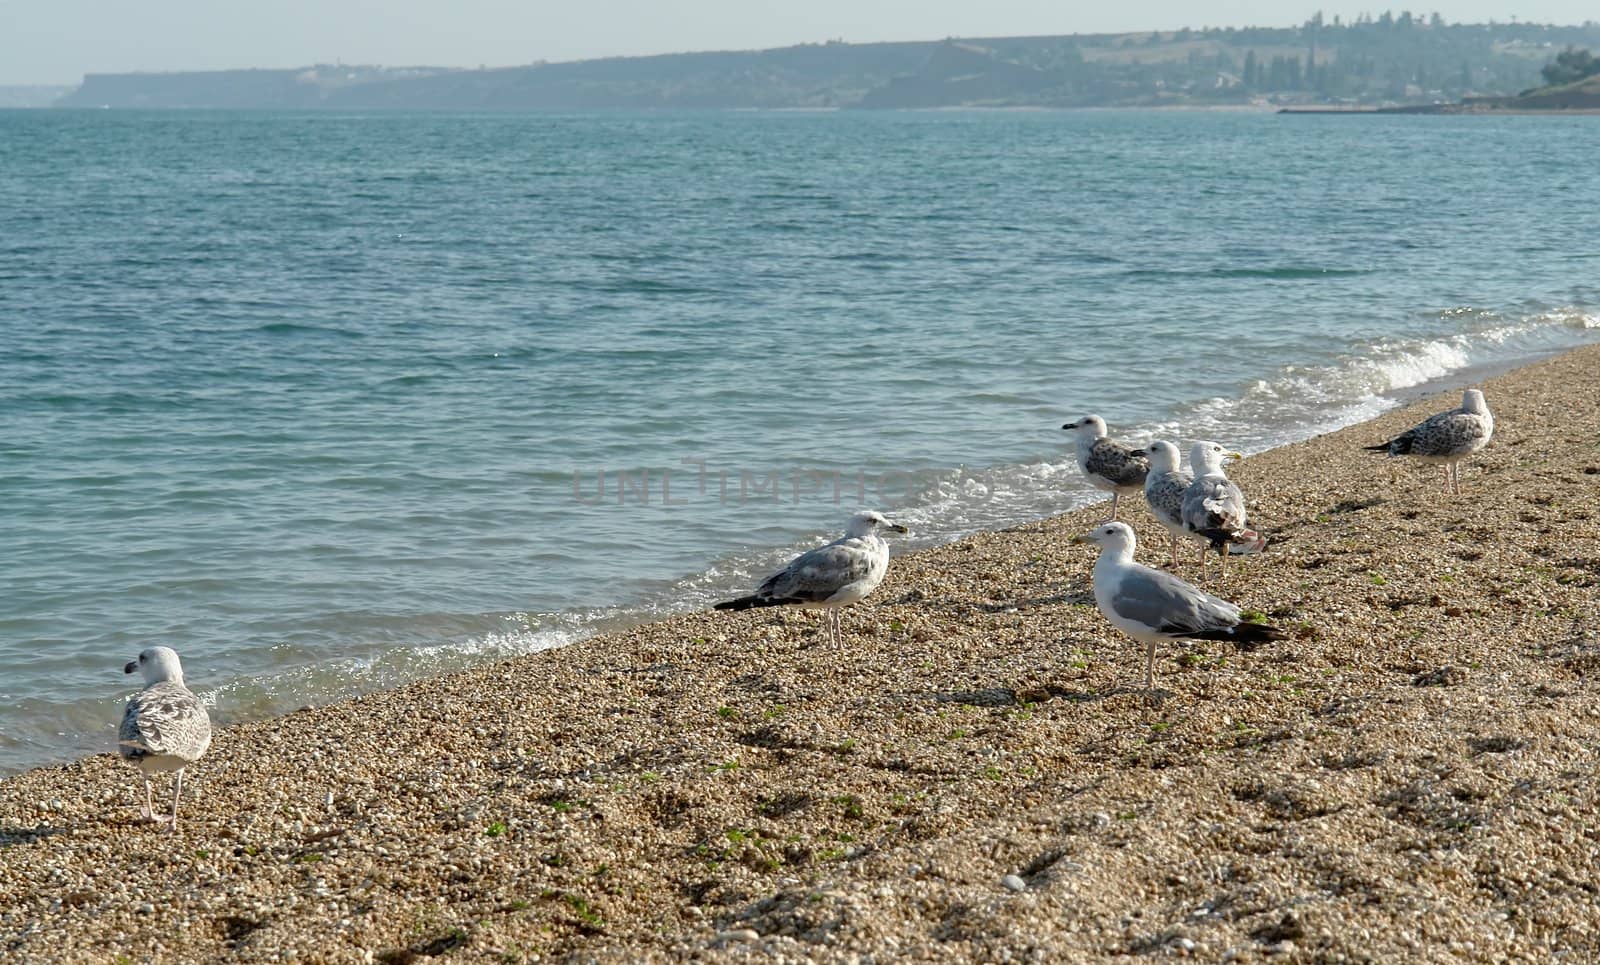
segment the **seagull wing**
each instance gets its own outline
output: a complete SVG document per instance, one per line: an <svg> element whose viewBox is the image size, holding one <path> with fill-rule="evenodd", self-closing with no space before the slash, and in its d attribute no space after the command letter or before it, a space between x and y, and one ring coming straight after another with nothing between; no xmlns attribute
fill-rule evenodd
<svg viewBox="0 0 1600 965"><path fill-rule="evenodd" d="M1220 475L1209 474L1195 480L1185 492L1183 503L1183 521L1186 527L1195 532L1214 530L1236 531L1244 527L1246 520L1245 503L1243 493L1236 484Z"/></svg>
<svg viewBox="0 0 1600 965"><path fill-rule="evenodd" d="M860 540L842 540L807 552L796 558L782 571L770 578L758 591L758 595L807 603L822 603L845 587L866 577L872 569L872 553Z"/></svg>
<svg viewBox="0 0 1600 965"><path fill-rule="evenodd" d="M1480 440L1485 440L1491 430L1491 424L1478 415L1460 410L1454 410L1431 417L1409 431L1409 453L1414 455L1438 457L1469 453L1475 449Z"/></svg>
<svg viewBox="0 0 1600 965"><path fill-rule="evenodd" d="M1110 481L1119 486L1136 486L1142 484L1149 470L1148 460L1142 456L1134 456L1132 448L1102 436L1093 443L1084 462L1084 471Z"/></svg>
<svg viewBox="0 0 1600 965"><path fill-rule="evenodd" d="M1240 621L1240 610L1228 602L1204 592L1176 577L1134 564L1120 575L1111 600L1112 609L1122 618L1138 622L1156 632L1174 636L1227 629Z"/></svg>
<svg viewBox="0 0 1600 965"><path fill-rule="evenodd" d="M1183 504L1185 492L1192 481L1188 473L1179 471L1157 475L1153 473L1147 478L1146 489L1147 500L1153 512L1164 520L1181 525L1183 516Z"/></svg>
<svg viewBox="0 0 1600 965"><path fill-rule="evenodd" d="M129 700L119 731L119 748L123 756L131 758L167 754L190 760L198 759L210 744L211 732L208 715L197 697L182 686L167 682L152 685Z"/></svg>

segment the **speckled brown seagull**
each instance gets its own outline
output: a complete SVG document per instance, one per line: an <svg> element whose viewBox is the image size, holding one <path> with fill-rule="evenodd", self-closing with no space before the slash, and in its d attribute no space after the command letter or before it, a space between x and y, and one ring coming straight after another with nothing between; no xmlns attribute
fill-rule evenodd
<svg viewBox="0 0 1600 965"><path fill-rule="evenodd" d="M153 773L177 771L169 829L175 830L185 767L200 759L211 742L211 729L208 716L201 702L184 684L182 669L176 652L166 647L154 647L145 650L124 668L126 674L141 673L147 686L128 700L119 731L119 750L122 757L140 768L146 797L142 815L148 820L163 820L154 813L150 778Z"/></svg>
<svg viewBox="0 0 1600 965"><path fill-rule="evenodd" d="M1363 448L1372 451L1386 451L1391 456L1412 456L1444 467L1447 491L1456 494L1462 493L1459 469L1461 461L1486 446L1493 435L1494 421L1481 390L1468 389L1464 392L1461 407L1432 416L1388 442Z"/></svg>
<svg viewBox="0 0 1600 965"><path fill-rule="evenodd" d="M1193 479L1192 473L1181 469L1179 451L1173 443L1165 441L1155 441L1144 450L1136 450L1134 454L1147 456L1151 467L1144 485L1144 493L1151 512L1171 536L1171 561L1173 570L1177 570L1179 565L1177 549L1180 538L1190 535L1183 521L1183 506L1184 496Z"/></svg>
<svg viewBox="0 0 1600 965"><path fill-rule="evenodd" d="M1063 430L1075 430L1077 461L1088 482L1096 488L1114 494L1110 520L1117 520L1121 495L1141 492L1149 469L1149 461L1134 448L1108 438L1105 421L1097 415L1088 415L1079 420L1062 425Z"/></svg>

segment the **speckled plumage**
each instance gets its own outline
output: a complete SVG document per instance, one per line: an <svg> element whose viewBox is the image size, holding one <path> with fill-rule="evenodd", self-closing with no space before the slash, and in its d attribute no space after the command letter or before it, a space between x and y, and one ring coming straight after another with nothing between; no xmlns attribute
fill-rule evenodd
<svg viewBox="0 0 1600 965"><path fill-rule="evenodd" d="M163 681L151 684L128 700L119 731L119 751L123 757L148 770L176 770L199 759L209 746L211 735L209 719L204 707L196 696L180 683Z"/></svg>
<svg viewBox="0 0 1600 965"><path fill-rule="evenodd" d="M155 773L175 771L173 802L169 827L175 830L185 767L200 759L211 744L211 726L204 705L185 685L178 655L168 647L153 647L141 652L138 659L125 665L124 673L141 673L147 685L142 690L128 699L119 729L118 749L121 756L140 769L145 791L144 818L154 819L150 777Z"/></svg>
<svg viewBox="0 0 1600 965"><path fill-rule="evenodd" d="M1095 415L1090 415L1062 427L1076 431L1076 459L1087 481L1096 488L1113 494L1112 520L1117 517L1122 495L1138 492L1143 486L1149 470L1149 462L1138 450L1108 437L1104 420Z"/></svg>
<svg viewBox="0 0 1600 965"><path fill-rule="evenodd" d="M1247 526L1247 512L1244 494L1238 485L1227 477L1223 469L1224 458L1242 458L1239 454L1230 452L1214 442L1196 442L1191 452L1191 464L1196 474L1183 496L1183 522L1186 530L1222 556L1225 574L1227 556L1258 552L1265 547L1265 540Z"/></svg>
<svg viewBox="0 0 1600 965"><path fill-rule="evenodd" d="M1095 440L1087 447L1080 447L1080 467L1098 488L1113 490L1132 490L1142 486L1149 470L1149 463L1145 458L1134 455L1133 448L1108 438L1103 437Z"/></svg>
<svg viewBox="0 0 1600 965"><path fill-rule="evenodd" d="M1469 389L1464 392L1461 406L1432 416L1388 442L1365 448L1375 451L1385 451L1391 456L1410 456L1445 466L1448 490L1460 493L1459 465L1462 460L1485 447L1491 440L1494 428L1494 419L1480 390Z"/></svg>
<svg viewBox="0 0 1600 965"><path fill-rule="evenodd" d="M1180 457L1176 446L1169 442L1157 441L1146 448L1151 469L1145 478L1144 491L1147 502L1155 518L1171 535L1172 566L1177 567L1177 546L1179 538L1189 535L1183 520L1183 505L1185 493L1193 480L1192 474L1180 467Z"/></svg>

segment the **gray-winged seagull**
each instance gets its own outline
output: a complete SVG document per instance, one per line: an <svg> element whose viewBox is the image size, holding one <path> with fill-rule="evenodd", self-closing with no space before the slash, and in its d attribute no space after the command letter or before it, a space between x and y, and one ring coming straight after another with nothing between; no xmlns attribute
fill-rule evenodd
<svg viewBox="0 0 1600 965"><path fill-rule="evenodd" d="M885 576L889 558L889 546L878 531L884 529L903 534L909 531L905 526L891 522L878 512L868 511L852 515L843 538L799 555L783 569L769 578L751 595L715 604L717 610L741 610L758 607L787 606L827 610L830 640L836 645L840 642L841 633L839 609L863 599L875 589Z"/></svg>
<svg viewBox="0 0 1600 965"><path fill-rule="evenodd" d="M1259 552L1267 543L1257 532L1246 527L1247 515L1244 493L1223 471L1224 460L1242 460L1243 454L1228 450L1215 442L1201 441L1194 444L1190 455L1194 478L1183 495L1183 524L1189 533L1203 542L1199 557L1203 566L1207 547L1216 550L1221 557L1225 577L1227 556Z"/></svg>
<svg viewBox="0 0 1600 965"><path fill-rule="evenodd" d="M1110 521L1073 541L1098 544L1102 549L1093 571L1094 596L1098 607L1107 620L1128 635L1146 644L1145 690L1153 690L1153 661L1157 642L1180 639L1226 640L1245 648L1284 638L1281 630L1265 624L1243 621L1239 607L1201 590L1176 577L1133 562L1136 537L1130 525Z"/></svg>

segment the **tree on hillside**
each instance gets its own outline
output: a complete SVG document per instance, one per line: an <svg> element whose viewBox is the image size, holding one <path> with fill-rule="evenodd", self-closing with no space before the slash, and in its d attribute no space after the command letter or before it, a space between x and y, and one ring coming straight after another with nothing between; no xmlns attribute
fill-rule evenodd
<svg viewBox="0 0 1600 965"><path fill-rule="evenodd" d="M1548 85L1563 85L1600 73L1600 58L1596 58L1589 50L1569 46L1556 56L1555 60L1543 67L1541 72Z"/></svg>

